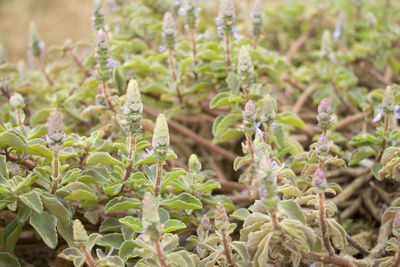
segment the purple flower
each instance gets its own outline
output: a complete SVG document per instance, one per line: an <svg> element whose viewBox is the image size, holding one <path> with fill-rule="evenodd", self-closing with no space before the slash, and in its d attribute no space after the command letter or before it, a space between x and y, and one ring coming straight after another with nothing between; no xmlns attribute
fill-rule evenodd
<svg viewBox="0 0 400 267"><path fill-rule="evenodd" d="M159 52L162 53L164 53L166 50L166 46L162 45L159 47Z"/></svg>
<svg viewBox="0 0 400 267"><path fill-rule="evenodd" d="M400 119L400 112L399 114L400 109L400 105L395 105L394 108L394 115L396 119Z"/></svg>
<svg viewBox="0 0 400 267"><path fill-rule="evenodd" d="M262 192L261 191L263 197L267 197L269 194L268 190L267 189L263 189Z"/></svg>
<svg viewBox="0 0 400 267"><path fill-rule="evenodd" d="M394 219L393 224L393 228L399 228L400 226L400 212L397 212Z"/></svg>
<svg viewBox="0 0 400 267"><path fill-rule="evenodd" d="M185 13L186 15L186 9L184 7L180 7L178 10L177 14L180 16L184 15Z"/></svg>
<svg viewBox="0 0 400 267"><path fill-rule="evenodd" d="M316 186L324 186L326 183L326 177L322 169L317 169L314 174L313 183Z"/></svg>
<svg viewBox="0 0 400 267"><path fill-rule="evenodd" d="M217 36L220 38L224 37L223 36L223 30L222 26L218 26L217 29Z"/></svg>
<svg viewBox="0 0 400 267"><path fill-rule="evenodd" d="M107 61L109 62L107 62L109 67L111 68L115 68L116 66L116 62L110 58L109 57Z"/></svg>
<svg viewBox="0 0 400 267"><path fill-rule="evenodd" d="M376 108L377 115L376 113L376 115L372 121L373 122L375 123L381 120L383 115L383 109L381 108Z"/></svg>
<svg viewBox="0 0 400 267"><path fill-rule="evenodd" d="M323 113L321 112L327 113L331 113L331 109L329 100L327 98L323 98L325 99L322 99L318 107L318 113Z"/></svg>
<svg viewBox="0 0 400 267"><path fill-rule="evenodd" d="M216 17L215 19L215 23L217 26L221 25L222 21L220 17Z"/></svg>
<svg viewBox="0 0 400 267"><path fill-rule="evenodd" d="M329 57L331 62L336 62L336 58L335 54L331 53Z"/></svg>

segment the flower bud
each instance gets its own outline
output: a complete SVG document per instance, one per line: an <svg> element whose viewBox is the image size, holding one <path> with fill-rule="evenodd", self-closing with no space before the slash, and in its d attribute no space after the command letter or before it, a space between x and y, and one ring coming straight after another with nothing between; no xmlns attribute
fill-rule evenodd
<svg viewBox="0 0 400 267"><path fill-rule="evenodd" d="M43 55L43 43L40 39L35 25L34 22L31 22L30 25L30 49L31 49L34 56L39 57Z"/></svg>
<svg viewBox="0 0 400 267"><path fill-rule="evenodd" d="M169 135L169 131L167 121L164 114L160 114L157 119L155 124L152 142L152 144L154 151L154 156L157 161L162 161L166 160L168 149L170 142Z"/></svg>
<svg viewBox="0 0 400 267"><path fill-rule="evenodd" d="M327 135L321 134L318 139L315 150L316 150L317 156L321 158L327 157L329 152L329 141L326 136Z"/></svg>
<svg viewBox="0 0 400 267"><path fill-rule="evenodd" d="M221 27L222 31L227 35L233 33L233 26L235 18L235 16L233 0L221 0L220 5L219 12L219 16L216 21L218 26Z"/></svg>
<svg viewBox="0 0 400 267"><path fill-rule="evenodd" d="M223 231L227 231L229 228L229 219L225 208L222 202L218 202L216 206L214 215L215 221L215 225L217 229Z"/></svg>
<svg viewBox="0 0 400 267"><path fill-rule="evenodd" d="M106 101L102 86L100 85L99 84L97 91L96 97L96 101L97 105L106 107L107 105L107 101Z"/></svg>
<svg viewBox="0 0 400 267"><path fill-rule="evenodd" d="M276 116L276 103L274 99L269 95L265 95L262 101L262 107L261 114L260 118L261 122L265 123L270 124L275 120Z"/></svg>
<svg viewBox="0 0 400 267"><path fill-rule="evenodd" d="M256 117L257 113L256 112L256 107L253 101L249 100L246 104L244 108L243 115L243 121L245 129L245 131L249 132L251 133L255 131L254 124L255 126Z"/></svg>
<svg viewBox="0 0 400 267"><path fill-rule="evenodd" d="M326 177L322 169L317 169L314 174L314 177L312 182L315 187L320 190L326 188L327 186Z"/></svg>
<svg viewBox="0 0 400 267"><path fill-rule="evenodd" d="M246 89L252 85L253 81L253 65L250 56L246 47L242 46L239 53L238 62L238 72L241 85L243 89Z"/></svg>
<svg viewBox="0 0 400 267"><path fill-rule="evenodd" d="M329 60L330 60L332 55L333 55L331 35L329 31L327 30L325 30L322 37L320 53L322 59Z"/></svg>
<svg viewBox="0 0 400 267"><path fill-rule="evenodd" d="M81 243L81 244L85 242L89 239L88 235L83 225L80 220L76 219L73 222L73 233L74 241L77 242Z"/></svg>
<svg viewBox="0 0 400 267"><path fill-rule="evenodd" d="M24 100L23 96L22 95L18 93L14 93L11 97L10 100L10 104L12 108L17 109L23 109L25 107Z"/></svg>
<svg viewBox="0 0 400 267"><path fill-rule="evenodd" d="M394 110L394 95L391 87L389 86L388 86L385 91L382 101L382 109L385 115L390 115Z"/></svg>
<svg viewBox="0 0 400 267"><path fill-rule="evenodd" d="M202 167L200 162L197 156L198 155L192 154L191 155L189 159L189 161L188 163L190 171L192 171L196 172L200 171Z"/></svg>
<svg viewBox="0 0 400 267"><path fill-rule="evenodd" d="M377 19L373 13L372 12L368 12L366 15L366 19L367 25L370 29L371 28L375 27L377 23Z"/></svg>
<svg viewBox="0 0 400 267"><path fill-rule="evenodd" d="M93 9L92 26L93 28L96 32L100 30L100 29L104 29L104 13L102 4L101 0L94 0L93 5Z"/></svg>
<svg viewBox="0 0 400 267"><path fill-rule="evenodd" d="M204 215L201 220L201 225L204 231L209 231L211 228L211 223L209 218L205 215Z"/></svg>
<svg viewBox="0 0 400 267"><path fill-rule="evenodd" d="M251 17L252 21L252 33L254 36L258 36L262 33L263 21L263 11L262 0L254 0L253 5Z"/></svg>
<svg viewBox="0 0 400 267"><path fill-rule="evenodd" d="M129 132L134 133L138 133L141 128L141 121L142 117L143 107L140 91L136 80L130 80L127 90L126 96L126 100L124 106L123 112L128 123L127 126Z"/></svg>
<svg viewBox="0 0 400 267"><path fill-rule="evenodd" d="M172 50L174 49L175 45L176 27L174 19L171 13L170 12L166 12L164 16L162 28L163 31L162 34L165 46L169 49Z"/></svg>
<svg viewBox="0 0 400 267"><path fill-rule="evenodd" d="M58 151L63 146L65 137L64 134L64 130L62 114L56 110L53 110L48 118L48 127L47 129L48 133L47 137L47 141L50 147L56 151Z"/></svg>
<svg viewBox="0 0 400 267"><path fill-rule="evenodd" d="M162 226L160 223L160 220L157 208L156 201L154 197L150 192L146 192L143 199L142 222L143 228L145 232L145 234L149 236L153 241L158 240L159 240L161 234Z"/></svg>
<svg viewBox="0 0 400 267"><path fill-rule="evenodd" d="M321 129L326 130L328 130L331 126L332 116L331 118L332 113L329 100L327 98L323 98L325 99L322 99L318 107L318 115L317 117L318 121L318 125Z"/></svg>

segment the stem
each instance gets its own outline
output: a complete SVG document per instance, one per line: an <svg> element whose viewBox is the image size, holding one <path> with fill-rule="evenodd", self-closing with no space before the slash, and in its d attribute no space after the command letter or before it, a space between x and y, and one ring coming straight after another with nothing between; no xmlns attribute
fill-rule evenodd
<svg viewBox="0 0 400 267"><path fill-rule="evenodd" d="M104 83L102 83L103 93L105 97L105 99L108 105L110 110L115 113L117 113L110 99L110 97L109 92L107 88L106 83L102 82Z"/></svg>
<svg viewBox="0 0 400 267"><path fill-rule="evenodd" d="M191 38L192 46L192 51L194 63L194 65L197 65L197 59L196 61L197 52L196 45L196 41L193 29L191 28L189 28L189 33Z"/></svg>
<svg viewBox="0 0 400 267"><path fill-rule="evenodd" d="M20 109L18 109L16 110L17 116L17 122L19 127L22 127L23 124L21 118Z"/></svg>
<svg viewBox="0 0 400 267"><path fill-rule="evenodd" d="M335 255L329 255L321 253L311 252L300 251L300 254L301 252L303 258L307 258L311 260L316 261L322 262L328 264L334 264L347 267L354 267L358 266L351 261L351 260Z"/></svg>
<svg viewBox="0 0 400 267"><path fill-rule="evenodd" d="M397 256L395 261L392 266L393 267L399 267L400 263L400 250L397 252ZM400 248L400 239L398 239L398 244L399 250Z"/></svg>
<svg viewBox="0 0 400 267"><path fill-rule="evenodd" d="M86 263L90 266L88 267L95 267L97 266L91 254L87 251L86 247L83 247L82 249L84 254Z"/></svg>
<svg viewBox="0 0 400 267"><path fill-rule="evenodd" d="M254 37L253 35L253 49L257 49L257 46L259 37L255 35Z"/></svg>
<svg viewBox="0 0 400 267"><path fill-rule="evenodd" d="M386 136L389 128L389 116L385 115L384 116L384 127L383 140L381 150L376 160L378 163L381 160L383 153L387 144Z"/></svg>
<svg viewBox="0 0 400 267"><path fill-rule="evenodd" d="M59 168L59 158L58 151L55 151L53 154L53 181L51 191L52 195L53 194L56 192L58 184Z"/></svg>
<svg viewBox="0 0 400 267"><path fill-rule="evenodd" d="M157 255L157 257L162 267L169 267L169 265L167 263L161 247L161 245L159 241L159 240L155 241L154 242L155 246Z"/></svg>
<svg viewBox="0 0 400 267"><path fill-rule="evenodd" d="M84 72L86 76L90 76L90 74L88 70L86 70L83 64L76 54L72 47L68 45L65 48L71 55L76 65L80 68L82 72Z"/></svg>
<svg viewBox="0 0 400 267"><path fill-rule="evenodd" d="M161 177L162 171L162 166L163 164L160 160L157 164L157 174L156 179L155 192L155 196L156 198L159 194L160 190Z"/></svg>
<svg viewBox="0 0 400 267"><path fill-rule="evenodd" d="M268 145L270 145L269 132L269 124L264 124L264 133L265 143Z"/></svg>
<svg viewBox="0 0 400 267"><path fill-rule="evenodd" d="M251 155L253 163L254 163L254 149L251 137L252 136L248 133L245 134L245 135L247 142L247 146L248 144L249 151Z"/></svg>
<svg viewBox="0 0 400 267"><path fill-rule="evenodd" d="M226 52L226 63L228 71L232 70L231 69L231 63L230 46L230 41L229 34L226 34L225 36L225 40L226 48L225 46Z"/></svg>
<svg viewBox="0 0 400 267"><path fill-rule="evenodd" d="M226 234L225 230L223 230L221 231L222 237L222 242L224 249L224 253L229 266L234 266L232 262L231 254L230 254L228 242L227 238L227 234Z"/></svg>
<svg viewBox="0 0 400 267"><path fill-rule="evenodd" d="M181 102L182 104L182 96L178 87L176 83L177 81L177 75L175 69L175 65L173 57L173 50L171 49L169 49L168 54L168 60L171 73L172 77L176 87L176 93L180 104Z"/></svg>
<svg viewBox="0 0 400 267"><path fill-rule="evenodd" d="M325 248L331 256L335 254L335 253L330 243L329 236L328 238L327 228L325 223L325 219L324 200L324 195L323 193L319 193L318 195L319 201L319 222L323 240L324 246Z"/></svg>
<svg viewBox="0 0 400 267"><path fill-rule="evenodd" d="M125 173L123 180L124 183L128 178L129 178L133 168L133 162L132 160L134 155L136 151L136 134L132 134L132 135L128 137L129 141L129 151L128 160L128 164L126 168ZM120 192L120 193L124 191L123 190L125 185L123 183Z"/></svg>
<svg viewBox="0 0 400 267"><path fill-rule="evenodd" d="M37 57L38 64L41 71L44 76L49 84L52 86L54 85L54 83L47 73L46 71L42 60L41 57Z"/></svg>

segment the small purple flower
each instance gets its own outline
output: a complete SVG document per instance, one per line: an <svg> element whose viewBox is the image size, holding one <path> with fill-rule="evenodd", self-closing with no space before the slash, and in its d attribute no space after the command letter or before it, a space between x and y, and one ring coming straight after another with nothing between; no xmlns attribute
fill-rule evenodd
<svg viewBox="0 0 400 267"><path fill-rule="evenodd" d="M242 38L241 35L239 35L236 31L235 33L234 31L233 36L235 40L240 40Z"/></svg>
<svg viewBox="0 0 400 267"><path fill-rule="evenodd" d="M185 13L186 15L186 9L184 7L180 7L178 10L177 14L180 16L184 15Z"/></svg>
<svg viewBox="0 0 400 267"><path fill-rule="evenodd" d="M313 262L314 263L311 263L309 267L317 267L317 263Z"/></svg>
<svg viewBox="0 0 400 267"><path fill-rule="evenodd" d="M375 123L381 120L383 115L383 109L381 108L376 108L377 115L376 113L376 115L372 121L373 122Z"/></svg>
<svg viewBox="0 0 400 267"><path fill-rule="evenodd" d="M331 62L336 62L336 58L335 54L331 53L329 57Z"/></svg>
<svg viewBox="0 0 400 267"><path fill-rule="evenodd" d="M166 46L162 45L159 47L159 52L162 53L164 53L166 50Z"/></svg>
<svg viewBox="0 0 400 267"><path fill-rule="evenodd" d="M107 62L108 60L108 66L111 68L115 68L116 67L116 63L113 59L109 58L108 58Z"/></svg>
<svg viewBox="0 0 400 267"><path fill-rule="evenodd" d="M256 122L254 126L256 131L256 132L262 141L264 138L264 134L260 128L259 128L261 124L261 122L257 122L257 124Z"/></svg>
<svg viewBox="0 0 400 267"><path fill-rule="evenodd" d="M397 213L396 213L393 223L393 228L399 228L400 226L400 212L399 212Z"/></svg>
<svg viewBox="0 0 400 267"><path fill-rule="evenodd" d="M149 158L151 155L152 157L152 155L154 151L152 150L150 150L146 148L144 149L146 153L142 155L142 158L145 159Z"/></svg>
<svg viewBox="0 0 400 267"><path fill-rule="evenodd" d="M195 10L195 14L196 14L200 13L201 9L202 8L196 8Z"/></svg>
<svg viewBox="0 0 400 267"><path fill-rule="evenodd" d="M173 186L169 185L168 187L167 185L167 189L171 191L175 189Z"/></svg>
<svg viewBox="0 0 400 267"><path fill-rule="evenodd" d="M216 17L215 20L215 24L218 26L222 24L222 21L220 17Z"/></svg>
<svg viewBox="0 0 400 267"><path fill-rule="evenodd" d="M220 38L224 37L223 36L223 30L222 26L218 26L217 29L217 36Z"/></svg>
<svg viewBox="0 0 400 267"><path fill-rule="evenodd" d="M274 169L275 169L279 167L276 161L272 161L271 165L273 170Z"/></svg>
<svg viewBox="0 0 400 267"><path fill-rule="evenodd" d="M262 192L261 191L263 197L268 197L269 193L267 189L263 189Z"/></svg>
<svg viewBox="0 0 400 267"><path fill-rule="evenodd" d="M314 185L320 187L318 186L324 187L326 184L326 177L322 169L317 169L314 174L313 183Z"/></svg>
<svg viewBox="0 0 400 267"><path fill-rule="evenodd" d="M323 113L321 112L327 113L331 113L331 109L329 100L327 98L323 98L325 99L322 99L318 107L318 113Z"/></svg>
<svg viewBox="0 0 400 267"><path fill-rule="evenodd" d="M400 112L399 114L400 109L400 105L395 105L394 108L394 115L396 119L400 119Z"/></svg>

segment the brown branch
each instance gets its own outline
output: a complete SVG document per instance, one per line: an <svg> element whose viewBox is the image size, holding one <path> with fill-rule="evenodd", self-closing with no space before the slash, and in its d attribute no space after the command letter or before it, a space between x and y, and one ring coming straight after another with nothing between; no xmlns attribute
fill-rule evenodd
<svg viewBox="0 0 400 267"><path fill-rule="evenodd" d="M362 252L360 253L364 255L362 256L367 256L369 253L369 251L363 247L355 240L350 236L347 234L346 233L346 238L349 243L360 252Z"/></svg>
<svg viewBox="0 0 400 267"><path fill-rule="evenodd" d="M37 57L37 61L40 69L42 73L46 79L48 83L52 86L54 85L54 82L53 81L49 76L45 69L44 64L41 58L42 57Z"/></svg>
<svg viewBox="0 0 400 267"><path fill-rule="evenodd" d="M290 60L297 52L303 45L309 37L314 27L312 24L309 29L301 35L299 37L292 45L286 54L287 59Z"/></svg>
<svg viewBox="0 0 400 267"><path fill-rule="evenodd" d="M329 236L326 225L325 221L325 217L324 198L324 193L320 193L318 194L319 202L319 223L321 231L323 242L324 246L326 250L330 255L334 255L335 253L332 246L330 242Z"/></svg>
<svg viewBox="0 0 400 267"><path fill-rule="evenodd" d="M156 247L156 255L159 260L160 263L162 267L169 267L169 264L167 263L161 247L160 241L159 240L155 240L157 241L154 241L155 249Z"/></svg>
<svg viewBox="0 0 400 267"><path fill-rule="evenodd" d="M330 255L321 253L311 252L300 251L301 254L303 258L306 258L315 261L321 262L327 264L333 264L341 266L350 267L356 267L357 265L355 264L349 259L335 255Z"/></svg>
<svg viewBox="0 0 400 267"><path fill-rule="evenodd" d="M157 165L156 182L155 186L155 190L154 194L156 198L159 195L160 191L161 178L162 170L162 164L163 166L162 162L158 162Z"/></svg>
<svg viewBox="0 0 400 267"><path fill-rule="evenodd" d="M32 170L36 167L36 163L34 161L28 160L20 161L20 160L17 156L6 153L6 160L13 162L19 163L20 164L30 170Z"/></svg>
<svg viewBox="0 0 400 267"><path fill-rule="evenodd" d="M351 197L356 190L366 183L372 178L372 174L366 174L368 175L361 176L356 179L352 182L337 196L331 200L335 205Z"/></svg>
<svg viewBox="0 0 400 267"><path fill-rule="evenodd" d="M309 97L312 90L306 90L302 92L302 93L295 104L292 111L294 114L298 114L301 109L303 106L308 97Z"/></svg>
<svg viewBox="0 0 400 267"><path fill-rule="evenodd" d="M210 150L214 152L222 155L233 162L236 158L238 156L229 151L214 144L210 141L205 139L189 129L170 119L169 121L168 119L168 125L180 133L187 136L191 138L196 142L201 145L203 145L209 149ZM158 111L145 105L144 106L144 112L154 117L157 117L159 113Z"/></svg>

